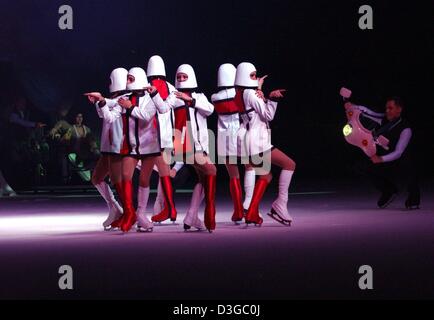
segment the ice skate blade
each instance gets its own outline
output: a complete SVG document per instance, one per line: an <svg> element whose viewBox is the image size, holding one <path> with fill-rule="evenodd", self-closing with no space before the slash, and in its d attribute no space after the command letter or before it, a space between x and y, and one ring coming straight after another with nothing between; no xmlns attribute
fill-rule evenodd
<svg viewBox="0 0 434 320"><path fill-rule="evenodd" d="M257 223L258 222L248 221L246 219L246 224L247 228L250 224L254 224L255 227L261 227L263 222Z"/></svg>
<svg viewBox="0 0 434 320"><path fill-rule="evenodd" d="M379 209L384 209L388 207L395 199L397 197L397 193L394 193L386 203L381 206L378 206Z"/></svg>
<svg viewBox="0 0 434 320"><path fill-rule="evenodd" d="M291 226L291 221L287 220L286 220L282 218L275 212L271 211L272 212L267 213L268 216L279 223L285 226Z"/></svg>

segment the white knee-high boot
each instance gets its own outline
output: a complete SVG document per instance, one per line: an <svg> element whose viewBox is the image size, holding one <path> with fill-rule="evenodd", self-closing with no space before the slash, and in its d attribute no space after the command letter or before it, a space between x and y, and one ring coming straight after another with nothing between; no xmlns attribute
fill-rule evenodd
<svg viewBox="0 0 434 320"><path fill-rule="evenodd" d="M138 193L138 204L136 212L137 218L137 226L139 231L151 231L153 227L153 224L147 216L146 213L146 209L149 197L150 189L149 187L143 187L139 186Z"/></svg>
<svg viewBox="0 0 434 320"><path fill-rule="evenodd" d="M278 222L285 223L289 223L292 221L292 217L289 215L287 207L288 199L288 191L292 178L294 171L290 170L282 170L280 174L279 181L279 188L278 195L277 199L273 202L272 206L272 210L271 214L277 214L278 216L282 221Z"/></svg>
<svg viewBox="0 0 434 320"><path fill-rule="evenodd" d="M156 215L160 213L163 210L165 202L164 197L164 192L162 188L160 178L159 180L157 190L157 194L154 205L153 210L153 214Z"/></svg>
<svg viewBox="0 0 434 320"><path fill-rule="evenodd" d="M243 204L243 208L247 211L249 207L251 202L254 190L256 177L255 172L255 170L247 170L245 171L244 180L244 186L245 196Z"/></svg>
<svg viewBox="0 0 434 320"><path fill-rule="evenodd" d="M198 212L205 195L203 186L201 183L197 183L194 188L191 200L190 206L184 219L184 229L187 230L194 227L200 230L205 229L205 227L203 223L198 216Z"/></svg>
<svg viewBox="0 0 434 320"><path fill-rule="evenodd" d="M109 185L104 181L103 181L98 184L95 184L96 189L97 189L106 202L108 206L109 210L109 214L107 218L103 223L103 227L107 228L116 220L120 218L123 213L123 209L122 208L116 200L112 191Z"/></svg>

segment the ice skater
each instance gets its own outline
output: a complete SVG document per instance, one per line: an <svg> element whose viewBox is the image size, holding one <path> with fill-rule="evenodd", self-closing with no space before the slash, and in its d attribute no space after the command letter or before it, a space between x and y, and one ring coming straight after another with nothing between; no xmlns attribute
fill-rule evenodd
<svg viewBox="0 0 434 320"><path fill-rule="evenodd" d="M243 196L240 179L240 175L238 167L239 157L244 158L248 155L245 153L246 149L240 147L241 144L239 134L240 125L239 108L235 100L236 93L235 86L235 82L236 70L235 66L229 63L225 63L220 66L218 70L217 84L219 89L218 93L212 95L211 100L214 104L215 110L218 115L217 134L217 152L219 159L223 160L227 169L230 178L229 187L234 209L231 220L236 223L242 221L245 213L249 207L252 198L255 181L255 172L253 168L249 163L245 164L244 186L245 196L244 203L242 199Z"/></svg>
<svg viewBox="0 0 434 320"><path fill-rule="evenodd" d="M134 67L128 72L127 81L127 89L131 93L126 97L121 97L117 102L117 106L110 111L105 105L101 110L106 120L112 123L121 117L123 130L120 154L122 155L122 197L124 214L122 218L112 223L112 227L120 227L122 231L128 232L137 221L139 231L152 231L153 223L146 217L145 212L149 194L149 181L154 165L158 165L160 176L169 176L169 167L162 158L158 126L158 121L156 117L157 110L150 96L158 94L156 88L149 85L145 71L138 67ZM135 168L139 160L141 160L140 182L138 196L137 215L133 203L133 188L132 179ZM170 213L172 221L176 219L176 209L173 202L170 202ZM101 101L106 100L98 93L89 93ZM168 108L164 110L158 108L158 112L164 113L171 110ZM168 192L173 192L170 184Z"/></svg>
<svg viewBox="0 0 434 320"><path fill-rule="evenodd" d="M209 142L207 120L206 118L214 112L214 106L211 104L203 93L196 93L198 86L194 70L191 65L183 64L177 68L175 86L178 92L172 92L165 101L158 95L153 98L156 105L167 106L174 109L175 115L175 125L174 150L176 161L181 161L193 165L197 173L199 181L203 187L206 206L205 207L205 226L210 233L216 228L215 213L216 167L208 156L209 152ZM188 211L183 227L187 230L192 227L185 222L191 221L197 221L198 217L191 217Z"/></svg>
<svg viewBox="0 0 434 320"><path fill-rule="evenodd" d="M123 212L122 208L116 200L110 186L104 181L108 175L111 182L115 187L119 197L122 195L121 180L121 165L122 159L120 155L120 146L122 139L122 120L120 119L111 123L105 120L98 104L94 97L88 96L89 100L96 105L96 111L103 122L101 136L101 156L94 169L92 176L92 182L107 204L109 210L109 214L107 218L103 223L104 230L111 230L111 224L122 216ZM111 110L115 105L115 101L126 92L128 71L123 68L116 68L111 72L110 79L110 84L109 88L111 101L107 107Z"/></svg>
<svg viewBox="0 0 434 320"><path fill-rule="evenodd" d="M237 68L235 83L236 89L236 100L240 107L242 119L241 129L245 130L245 142L250 161L258 176L255 186L251 203L247 211L245 219L247 224L262 225L263 219L259 213L259 206L266 189L272 178L271 170L271 165L275 165L281 168L279 180L279 187L278 196L272 204L271 209L268 215L278 222L286 226L291 226L292 218L288 212L287 206L288 198L288 191L296 165L295 162L284 153L271 145L271 130L268 123L274 118L279 100L283 97L284 90L281 89L272 91L267 99L258 96L257 89L259 84L256 69L254 65L247 62L242 62Z"/></svg>

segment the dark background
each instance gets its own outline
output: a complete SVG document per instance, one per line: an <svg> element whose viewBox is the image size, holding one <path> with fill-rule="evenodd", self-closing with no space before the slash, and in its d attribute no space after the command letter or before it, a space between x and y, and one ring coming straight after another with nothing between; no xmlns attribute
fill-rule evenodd
<svg viewBox="0 0 434 320"><path fill-rule="evenodd" d="M433 8L430 2L362 1L203 1L52 1L2 1L0 9L0 89L2 107L10 103L10 99L17 94L25 94L40 120L48 122L49 113L58 108L62 100L73 100L73 112L83 112L88 126L98 132L101 124L94 109L81 94L90 90L107 91L109 74L113 68L140 66L145 68L149 57L157 53L165 59L169 82L173 82L176 66L187 62L195 68L200 88L209 97L216 89L216 71L220 64L230 62L236 65L244 60L254 63L261 75L270 74L264 87L266 92L274 88L287 88L287 96L280 106L273 124L273 143L295 159L298 165L297 182L313 179L326 182L353 176L352 163L364 157L360 150L346 143L342 134L345 118L341 100L338 93L341 85L353 89L355 101L377 110L383 110L386 97L396 95L403 97L407 105L407 116L414 126L420 166L425 177L433 177L433 123L434 117L432 97L433 81ZM58 28L58 8L63 4L71 5L74 11L74 29L63 31ZM372 5L374 13L374 30L360 30L358 8L364 4ZM209 120L210 128L215 129L216 115Z"/></svg>

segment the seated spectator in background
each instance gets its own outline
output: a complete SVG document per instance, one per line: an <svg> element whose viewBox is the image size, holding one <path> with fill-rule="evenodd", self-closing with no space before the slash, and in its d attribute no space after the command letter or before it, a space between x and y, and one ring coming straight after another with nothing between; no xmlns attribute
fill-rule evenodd
<svg viewBox="0 0 434 320"><path fill-rule="evenodd" d="M99 158L99 152L97 144L95 139L92 133L90 128L83 124L83 115L80 113L78 113L75 118L75 122L65 135L62 140L68 141L69 145L69 158L73 164L79 168L91 169ZM84 179L88 181L87 176Z"/></svg>
<svg viewBox="0 0 434 320"><path fill-rule="evenodd" d="M9 120L10 124L12 124L13 129L14 133L13 137L16 139L22 138L25 139L27 138L28 134L27 130L23 130L24 128L28 129L35 128L41 128L47 126L44 123L31 121L29 118L29 112L27 108L27 102L26 98L22 97L18 97L14 103L14 109L10 115Z"/></svg>
<svg viewBox="0 0 434 320"><path fill-rule="evenodd" d="M51 162L50 168L51 170L51 177L55 183L61 178L61 182L65 184L69 183L70 175L68 168L68 162L67 158L68 154L68 141L65 136L72 129L72 125L66 120L71 106L69 102L65 102L60 105L58 110L51 120L53 127L48 134L51 140L50 142Z"/></svg>
<svg viewBox="0 0 434 320"><path fill-rule="evenodd" d="M67 120L67 116L69 112L70 108L70 104L65 103L60 106L60 107L57 114L54 119L55 122L53 127L50 131L49 134L50 138L57 141L61 140L64 135L70 130L72 126L71 125Z"/></svg>
<svg viewBox="0 0 434 320"><path fill-rule="evenodd" d="M9 161L12 162L15 169L22 173L24 180L29 181L29 174L33 179L33 183L39 184L41 177L45 177L45 165L48 160L48 145L45 141L43 131L46 124L30 120L29 111L27 107L27 99L21 96L14 100L13 109L9 116L9 125L8 132L10 149Z"/></svg>

